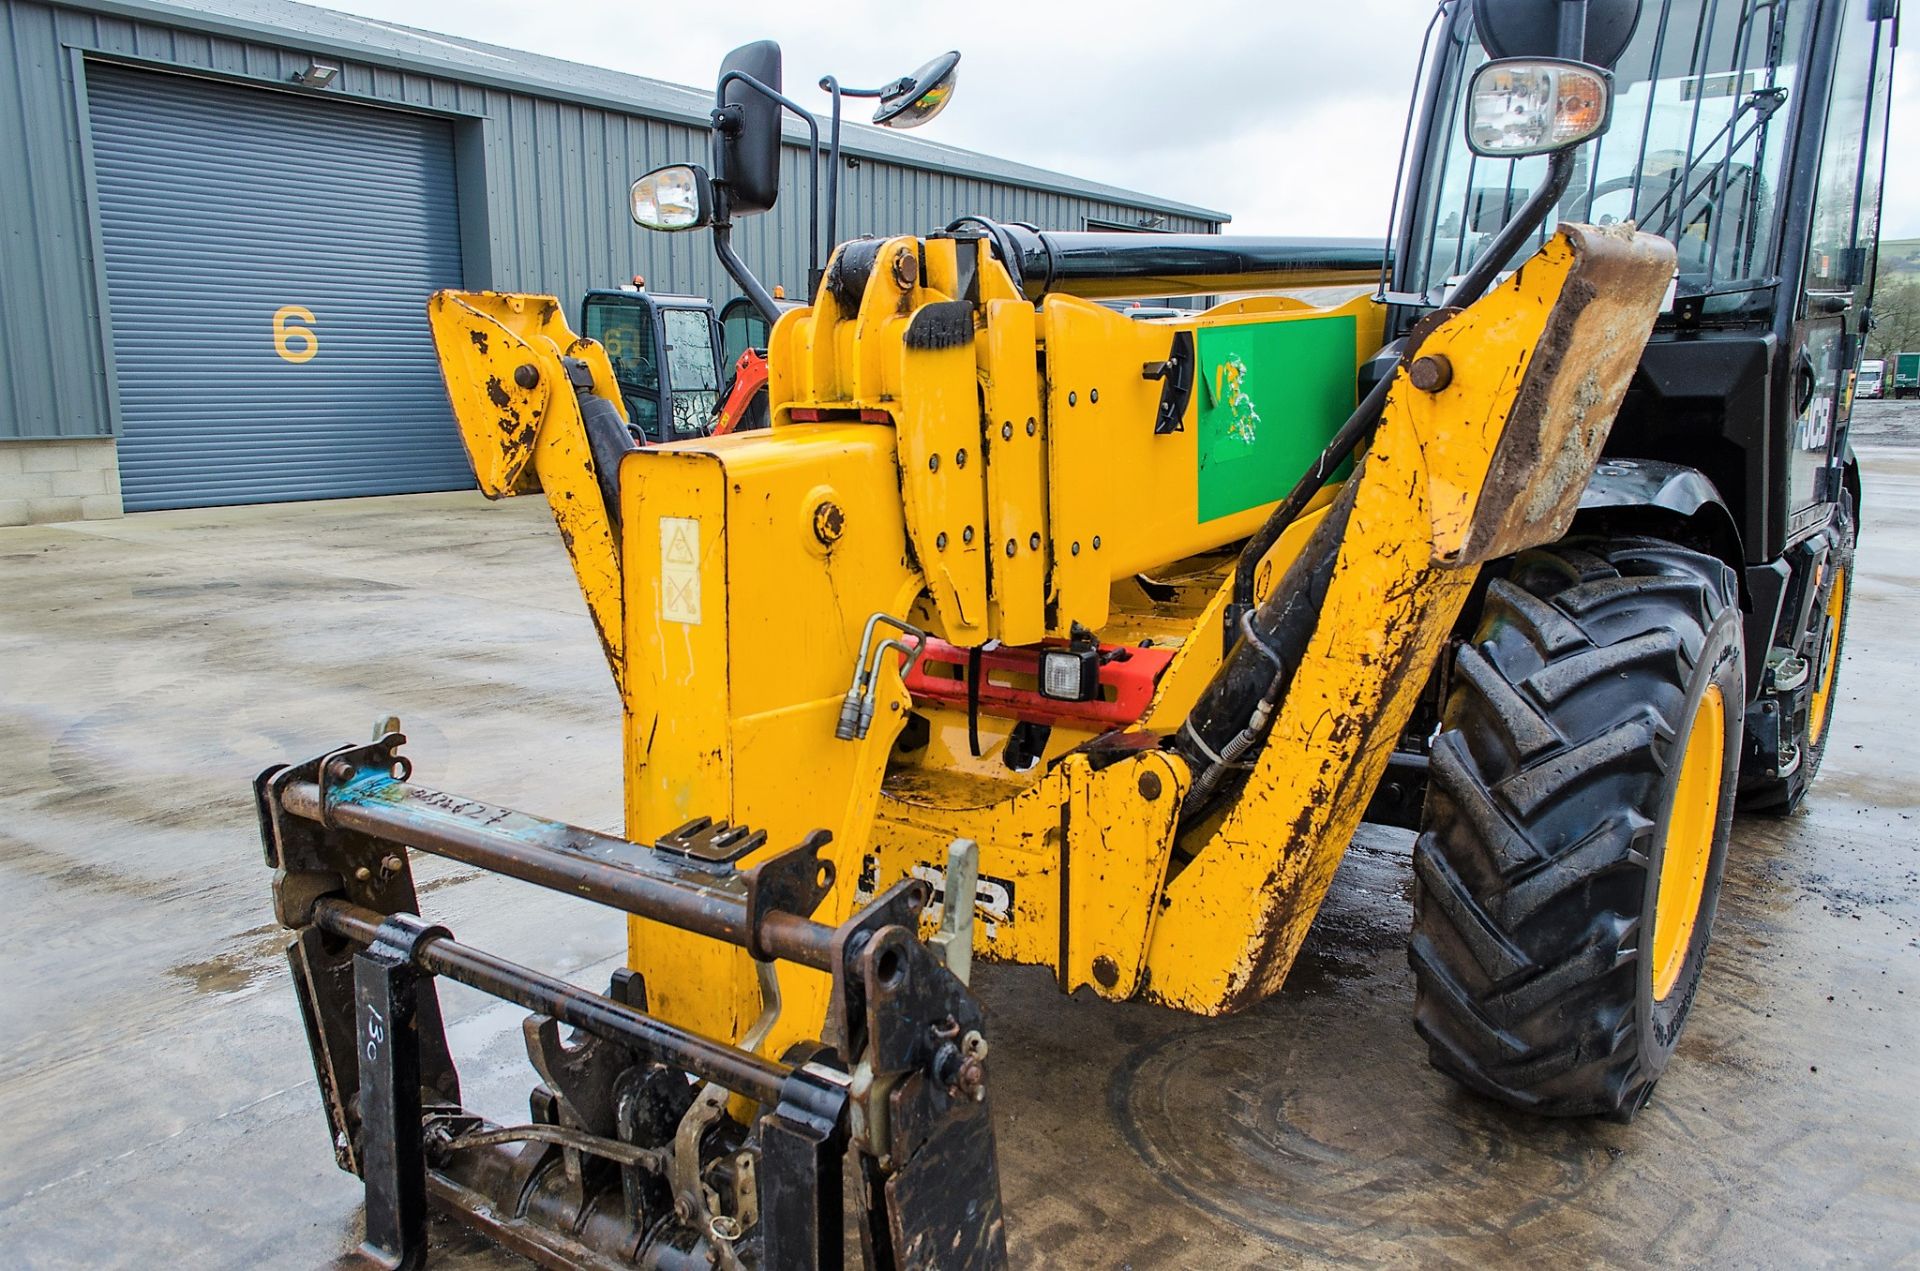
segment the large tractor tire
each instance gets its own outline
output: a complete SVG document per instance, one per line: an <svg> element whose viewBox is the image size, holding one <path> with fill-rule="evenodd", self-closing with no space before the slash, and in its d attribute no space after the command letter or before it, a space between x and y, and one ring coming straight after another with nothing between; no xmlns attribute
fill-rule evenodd
<svg viewBox="0 0 1920 1271"><path fill-rule="evenodd" d="M1795 810L1805 797L1819 771L1830 733L1850 602L1855 536L1854 519L1844 507L1824 574L1817 589L1809 628L1795 652L1803 660L1810 685L1804 709L1794 709L1790 729L1792 763L1783 774L1773 769L1743 775L1740 791L1740 809L1783 816Z"/></svg>
<svg viewBox="0 0 1920 1271"><path fill-rule="evenodd" d="M1722 562L1661 540L1621 538L1569 542L1518 556L1508 577L1491 582L1474 639L1456 657L1414 860L1416 879L1411 961L1416 977L1416 1025L1437 1068L1474 1090L1532 1113L1628 1119L1643 1105L1671 1057L1702 972L1735 802L1744 696L1742 631L1735 576Z"/></svg>

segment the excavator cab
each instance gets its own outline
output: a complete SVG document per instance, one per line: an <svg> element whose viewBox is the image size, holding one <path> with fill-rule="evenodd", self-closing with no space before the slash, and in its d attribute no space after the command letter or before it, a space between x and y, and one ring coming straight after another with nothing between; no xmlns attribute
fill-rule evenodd
<svg viewBox="0 0 1920 1271"><path fill-rule="evenodd" d="M605 348L630 423L646 443L655 444L707 435L720 399L722 328L710 302L700 297L655 293L636 287L589 290L580 304L581 332Z"/></svg>

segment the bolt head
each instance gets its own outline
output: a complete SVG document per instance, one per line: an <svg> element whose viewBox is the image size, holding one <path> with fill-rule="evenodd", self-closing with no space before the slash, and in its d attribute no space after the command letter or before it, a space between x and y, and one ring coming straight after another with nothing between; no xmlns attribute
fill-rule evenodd
<svg viewBox="0 0 1920 1271"><path fill-rule="evenodd" d="M1453 373L1450 362L1443 353L1419 356L1408 368L1409 381L1421 392L1436 393L1446 388L1451 382Z"/></svg>
<svg viewBox="0 0 1920 1271"><path fill-rule="evenodd" d="M517 386L524 390L531 390L537 387L540 381L540 375L537 366L531 363L523 363L514 370L514 380Z"/></svg>
<svg viewBox="0 0 1920 1271"><path fill-rule="evenodd" d="M839 505L831 500L824 500L813 510L812 521L813 534L822 546L831 546L843 536L846 522L845 512Z"/></svg>

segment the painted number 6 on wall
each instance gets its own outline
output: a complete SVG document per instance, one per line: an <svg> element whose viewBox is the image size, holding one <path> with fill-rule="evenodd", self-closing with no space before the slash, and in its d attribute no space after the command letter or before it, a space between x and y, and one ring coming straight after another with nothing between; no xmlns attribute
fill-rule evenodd
<svg viewBox="0 0 1920 1271"><path fill-rule="evenodd" d="M317 333L311 326L317 321L313 311L299 305L285 305L276 311L273 318L273 342L277 354L288 362L298 364L307 362L317 355L319 344Z"/></svg>

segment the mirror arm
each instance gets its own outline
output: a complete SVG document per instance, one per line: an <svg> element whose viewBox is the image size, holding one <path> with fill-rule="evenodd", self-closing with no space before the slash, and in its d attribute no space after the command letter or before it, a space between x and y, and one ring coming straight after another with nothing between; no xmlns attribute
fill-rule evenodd
<svg viewBox="0 0 1920 1271"><path fill-rule="evenodd" d="M818 82L831 96L831 118L826 185L826 247L829 255L838 244L837 233L839 182L841 150L842 100L844 91L834 75L826 75ZM818 291L820 278L809 278L809 298Z"/></svg>
<svg viewBox="0 0 1920 1271"><path fill-rule="evenodd" d="M715 254L723 268L770 326L778 320L781 310L764 285L745 264L731 244L731 223L726 214L725 196L723 191L716 191L716 211L711 227Z"/></svg>
<svg viewBox="0 0 1920 1271"><path fill-rule="evenodd" d="M1243 545L1236 564L1231 614L1247 612L1255 601L1256 566L1280 535L1291 525L1334 469L1367 438L1380 417L1396 375L1384 374L1375 384L1263 526ZM1548 178L1495 237L1443 303L1444 308L1465 307L1480 296L1523 242L1537 229L1571 182L1576 146L1550 155Z"/></svg>
<svg viewBox="0 0 1920 1271"><path fill-rule="evenodd" d="M826 250L829 256L838 243L839 178L841 165L842 98L881 98L894 86L877 89L857 89L844 86L830 73L819 80L819 87L830 94L832 100L826 188ZM810 294L818 290L819 278L810 279Z"/></svg>
<svg viewBox="0 0 1920 1271"><path fill-rule="evenodd" d="M1522 245L1544 222L1548 214L1566 191L1575 167L1576 146L1550 154L1547 180L1532 193L1516 214L1498 232L1442 303L1445 308L1465 308L1483 294Z"/></svg>
<svg viewBox="0 0 1920 1271"><path fill-rule="evenodd" d="M1584 61L1588 12L1588 0L1560 0L1558 31L1558 57L1572 61Z"/></svg>
<svg viewBox="0 0 1920 1271"><path fill-rule="evenodd" d="M797 102L743 71L734 68L721 75L716 85L714 115L714 127L723 129L727 106L724 92L731 83L738 82L778 104L804 122L809 132L813 180L811 184L808 233L809 279L815 278L819 272L820 214L819 172L821 161L820 131L817 118ZM725 235L716 233L715 241L717 250ZM766 300L769 307L772 303L770 295ZM716 217L716 230L721 218Z"/></svg>

